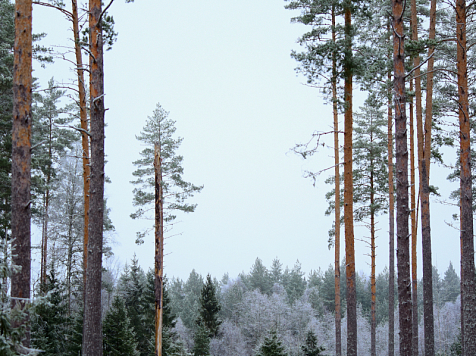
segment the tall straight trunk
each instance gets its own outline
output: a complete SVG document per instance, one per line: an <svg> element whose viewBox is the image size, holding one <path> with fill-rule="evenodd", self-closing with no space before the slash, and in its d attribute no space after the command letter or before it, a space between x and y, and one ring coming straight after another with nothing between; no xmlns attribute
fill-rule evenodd
<svg viewBox="0 0 476 356"><path fill-rule="evenodd" d="M420 64L420 58L416 55L413 64L416 68L415 73L415 88L416 110L417 129L418 145L418 159L421 205L421 219L422 241L423 288L424 314L424 329L425 351L426 356L435 356L434 343L434 321L433 310L432 277L431 244L429 197L428 173L425 158L430 153L425 148L426 142L423 130L422 104L420 70L418 67ZM418 42L418 34L416 0L412 0L412 39Z"/></svg>
<svg viewBox="0 0 476 356"><path fill-rule="evenodd" d="M410 107L409 125L410 141L410 164L411 194L410 192L411 200L411 255L412 267L411 271L412 277L412 305L413 309L412 314L413 314L412 327L413 338L412 343L413 356L418 356L418 305L417 282L417 236L416 191L415 167L414 122L414 109L413 100L410 100ZM413 91L413 79L410 82L410 91Z"/></svg>
<svg viewBox="0 0 476 356"><path fill-rule="evenodd" d="M471 164L470 129L467 71L466 14L466 5L465 0L456 0L456 22L457 56L459 107L460 145L460 179L461 229L462 251L461 262L462 260L462 269L461 274L463 278L461 294L462 298L464 321L463 327L464 343L464 356L476 355L476 302L474 253L473 230L472 197Z"/></svg>
<svg viewBox="0 0 476 356"><path fill-rule="evenodd" d="M84 74L82 58L80 42L78 9L77 0L72 0L72 17L74 41L75 45L76 66L78 85L80 113L80 118L82 142L83 183L84 216L83 241L83 266L84 270L83 275L83 281L84 287L86 282L87 259L87 255L89 216L89 199L90 177L89 145L88 128L86 100L86 94L84 78Z"/></svg>
<svg viewBox="0 0 476 356"><path fill-rule="evenodd" d="M162 168L162 160L160 150L160 143L155 143L155 157L154 161L155 175L155 356L162 356L162 335L163 313L163 255L164 233L163 206Z"/></svg>
<svg viewBox="0 0 476 356"><path fill-rule="evenodd" d="M337 79L337 63L336 54L334 50L332 58L332 92L333 108L334 130L334 141L335 177L335 322L336 344L336 356L342 356L341 345L341 312L340 289L340 189L339 144L337 97L337 87L336 83ZM332 39L334 43L336 42L335 15L335 5L332 8Z"/></svg>
<svg viewBox="0 0 476 356"><path fill-rule="evenodd" d="M429 46L428 56L429 56L427 68L426 102L425 131L425 136L424 143L425 141L424 158L425 158L428 180L429 181L430 168L431 146L432 111L433 80L434 60L433 54L434 52L434 46ZM436 0L430 0L430 15L429 38L431 40L435 39L436 31Z"/></svg>
<svg viewBox="0 0 476 356"><path fill-rule="evenodd" d="M370 203L371 205L370 214L371 223L370 221L371 235L371 274L370 278L371 284L371 356L376 356L376 257L375 234L375 211L374 204L375 202L374 185L373 160L372 157L370 163L372 170L370 173ZM373 140L371 132L371 143Z"/></svg>
<svg viewBox="0 0 476 356"><path fill-rule="evenodd" d="M389 323L388 346L388 356L394 356L394 346L395 342L394 327L395 305L394 295L395 275L395 264L394 227L395 220L394 211L394 181L393 168L394 170L393 161L393 124L392 101L392 91L389 89L387 106L388 122L388 171L389 193L389 312ZM389 69L388 74L388 82L391 82L391 72ZM390 32L390 27L388 23L387 31Z"/></svg>
<svg viewBox="0 0 476 356"><path fill-rule="evenodd" d="M404 46L404 33L403 29L404 3L402 0L392 0L393 20L393 42L394 81L395 122L396 130L395 134L396 144L396 155L397 223L397 249L399 312L400 340L400 356L412 356L412 310L409 241L409 220L408 173L408 161L407 138L406 115L405 109L406 103L405 87Z"/></svg>
<svg viewBox="0 0 476 356"><path fill-rule="evenodd" d="M31 238L31 216L30 203L31 195L30 191L31 179L31 113L32 87L32 0L17 0L15 7L15 32L14 55L13 84L13 116L12 139L12 204L11 229L14 253L12 259L12 263L21 267L21 270L13 274L11 291L12 305L22 308L29 302L30 296ZM23 341L23 346L29 346L30 342L29 328L27 328L26 336ZM23 321L14 322L16 326L27 322L28 315Z"/></svg>
<svg viewBox="0 0 476 356"><path fill-rule="evenodd" d="M345 63L344 74L345 78L344 91L345 108L344 123L344 210L346 266L347 304L347 356L357 356L357 321L355 261L354 237L353 214L353 173L352 140L353 128L352 105L352 51L351 16L351 5L349 0L346 0L344 4L345 32L345 36L346 42L344 58Z"/></svg>
<svg viewBox="0 0 476 356"><path fill-rule="evenodd" d="M48 154L49 162L48 166L46 180L46 188L45 195L44 212L43 225L42 240L41 249L42 247L41 256L41 273L40 280L42 285L46 286L47 265L48 243L48 231L49 213L50 191L49 187L51 182L52 143L53 118L50 116L49 121Z"/></svg>
<svg viewBox="0 0 476 356"><path fill-rule="evenodd" d="M101 0L90 0L89 5L90 57L90 73L91 79L90 84L91 151L90 194L88 257L87 262L85 296L83 333L83 356L102 356L101 288L102 272L103 225L104 211L104 87L103 64L103 49L102 26L99 20L102 13Z"/></svg>

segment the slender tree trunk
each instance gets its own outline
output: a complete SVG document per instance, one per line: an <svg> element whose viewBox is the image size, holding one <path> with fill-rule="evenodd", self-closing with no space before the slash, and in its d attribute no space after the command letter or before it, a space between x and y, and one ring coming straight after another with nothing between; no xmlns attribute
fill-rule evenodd
<svg viewBox="0 0 476 356"><path fill-rule="evenodd" d="M375 210L374 205L375 201L374 186L373 159L371 158L370 164L372 168L370 175L370 202L371 206L370 210L371 228L371 274L370 278L371 284L371 356L376 356L376 275L375 271L376 267L376 257L375 234ZM371 142L373 141L372 132L371 133Z"/></svg>
<svg viewBox="0 0 476 356"><path fill-rule="evenodd" d="M86 96L83 65L80 42L79 29L79 21L77 0L72 0L72 18L75 49L78 83L80 113L80 117L82 142L83 183L84 214L83 243L83 265L84 269L83 280L84 287L86 282L87 259L87 255L89 216L89 197L90 175L89 148L89 138L87 134L89 127L87 119Z"/></svg>
<svg viewBox="0 0 476 356"><path fill-rule="evenodd" d="M423 277L424 322L425 356L435 356L434 343L434 321L433 310L432 277L431 244L430 216L429 201L428 168L425 157L430 152L425 149L427 145L423 130L423 128L420 68L415 69L415 89L417 125L418 147L418 158L421 206L422 251ZM412 39L418 42L418 35L416 7L416 0L412 0ZM420 62L419 56L416 56L413 63L415 67L419 66ZM414 348L414 355L418 350L418 342L416 339L416 352ZM414 312L418 309L414 304L413 308ZM418 322L416 314L413 318ZM419 336L413 335L414 339Z"/></svg>
<svg viewBox="0 0 476 356"><path fill-rule="evenodd" d="M336 356L342 356L341 345L341 312L340 289L340 183L339 140L339 136L337 101L337 84L336 86L337 76L336 54L334 51L332 59L332 87L334 130L334 141L335 177L335 322L336 344ZM335 20L335 5L332 8L332 39L335 43L336 39Z"/></svg>
<svg viewBox="0 0 476 356"><path fill-rule="evenodd" d="M40 280L42 285L46 287L47 279L47 265L48 243L48 232L49 212L50 194L51 174L52 164L51 166L52 158L52 139L53 123L53 119L50 114L49 120L49 124L48 131L49 129L48 154L49 162L47 172L46 181L45 202L44 207L43 230L42 238L41 269L41 276Z"/></svg>
<svg viewBox="0 0 476 356"><path fill-rule="evenodd" d="M99 20L102 12L100 0L90 0L89 5L90 55L90 72L91 79L90 96L91 137L91 169L90 178L91 182L90 193L88 258L87 263L83 334L83 356L103 356L102 345L101 298L102 262L104 203L104 91L102 26Z"/></svg>
<svg viewBox="0 0 476 356"><path fill-rule="evenodd" d="M394 55L393 59L394 65L394 90L396 137L396 167L397 211L397 248L399 311L400 339L400 356L412 356L412 311L409 244L409 223L408 172L408 161L407 138L406 115L405 109L406 99L405 93L404 40L403 22L404 12L404 4L402 0L392 0L394 40Z"/></svg>
<svg viewBox="0 0 476 356"><path fill-rule="evenodd" d="M162 160L160 150L160 143L155 145L155 157L154 161L155 175L155 341L155 356L162 356L162 334L163 312L163 246L164 242L163 205L162 171Z"/></svg>
<svg viewBox="0 0 476 356"><path fill-rule="evenodd" d="M462 266L462 270L461 274L463 278L461 295L462 293L462 298L464 321L463 329L464 337L464 356L476 355L476 305L475 276L473 229L472 198L470 130L467 70L466 16L466 5L465 0L456 0L456 27L457 49L457 59L459 106L460 144L460 164L461 168L460 176L461 212Z"/></svg>
<svg viewBox="0 0 476 356"><path fill-rule="evenodd" d="M13 248L12 263L21 267L21 271L14 273L12 277L12 283L11 294L13 307L23 308L28 304L30 297L31 237L30 182L31 172L31 111L32 89L32 0L17 0L15 7L15 33L14 56L13 85L13 117L12 140L12 215L11 219ZM23 341L23 346L30 346L30 333L28 327L26 335ZM14 324L27 323L28 315L24 320Z"/></svg>
<svg viewBox="0 0 476 356"><path fill-rule="evenodd" d="M344 91L345 108L344 123L344 211L346 262L347 307L347 356L357 356L357 322L356 289L354 237L353 214L353 173L352 140L353 128L352 105L352 51L351 18L351 5L349 0L346 0L344 4L345 30L345 34L346 44L344 58L345 63L344 74L345 78Z"/></svg>
<svg viewBox="0 0 476 356"><path fill-rule="evenodd" d="M388 110L388 166L389 198L389 320L388 351L388 356L394 356L394 347L395 341L394 328L395 302L394 297L395 293L394 289L395 281L395 264L394 227L395 218L394 213L394 177L393 172L394 168L393 163L393 124L392 101L392 91L389 89L387 106ZM389 69L388 74L388 82L391 83L391 72ZM388 24L388 32L390 32L390 27Z"/></svg>
<svg viewBox="0 0 476 356"><path fill-rule="evenodd" d="M409 125L410 129L410 158L411 198L411 234L412 238L411 242L412 280L412 306L413 308L412 313L413 317L412 324L412 329L413 337L412 344L413 356L418 356L418 305L417 282L417 236L416 191L415 162L414 131L414 114L413 99L410 102L410 121ZM413 91L413 79L410 82L410 91Z"/></svg>

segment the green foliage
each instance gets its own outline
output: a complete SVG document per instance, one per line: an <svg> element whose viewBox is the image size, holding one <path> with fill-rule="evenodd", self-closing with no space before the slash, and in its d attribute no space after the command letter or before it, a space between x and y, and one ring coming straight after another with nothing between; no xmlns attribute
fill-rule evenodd
<svg viewBox="0 0 476 356"><path fill-rule="evenodd" d="M210 343L209 330L204 326L206 325L200 325L195 333L194 340L193 356L209 356L210 354Z"/></svg>
<svg viewBox="0 0 476 356"><path fill-rule="evenodd" d="M249 285L251 289L257 289L263 294L270 294L272 287L272 280L269 272L263 264L262 260L257 257L251 269L250 274L248 280Z"/></svg>
<svg viewBox="0 0 476 356"><path fill-rule="evenodd" d="M291 305L298 299L302 297L306 288L306 281L304 277L304 272L301 271L301 264L297 260L291 272L288 268L286 268L282 278L282 283L287 293L287 299L289 304Z"/></svg>
<svg viewBox="0 0 476 356"><path fill-rule="evenodd" d="M182 166L183 157L176 153L183 139L179 137L174 139L175 130L175 121L168 118L169 113L157 104L152 116L148 118L145 126L136 139L147 146L140 153L141 158L132 163L138 168L132 173L135 178L131 183L137 187L133 189L133 205L139 208L130 217L134 219L141 218L152 218L148 214L150 207L153 211L153 204L155 197L154 144L160 144L160 153L162 161L162 166L164 205L164 222L171 222L176 218L174 211L193 212L197 204L187 204L186 200L202 190L203 186L196 186L191 183L184 181L182 177L184 170ZM141 244L146 233L142 232L137 235L137 243Z"/></svg>
<svg viewBox="0 0 476 356"><path fill-rule="evenodd" d="M103 324L103 344L104 356L120 356L124 355L139 356L140 354L137 350L137 344L135 340L135 335L128 316L127 315L124 301L118 294L114 298L112 305L105 317Z"/></svg>
<svg viewBox="0 0 476 356"><path fill-rule="evenodd" d="M460 294L460 285L461 281L454 268L451 262L450 262L449 266L444 275L444 278L442 282L442 294L441 299L442 303L451 302L455 302L457 298Z"/></svg>
<svg viewBox="0 0 476 356"><path fill-rule="evenodd" d="M275 330L272 330L269 334L265 339L263 343L260 347L256 356L287 356L287 354L284 347L279 339Z"/></svg>
<svg viewBox="0 0 476 356"><path fill-rule="evenodd" d="M323 356L322 352L326 350L325 349L324 347L318 345L316 336L312 330L309 330L306 336L306 340L304 346L303 344L302 349L304 356Z"/></svg>
<svg viewBox="0 0 476 356"><path fill-rule="evenodd" d="M46 295L35 308L32 318L32 346L43 351L42 355L58 355L66 353L68 346L68 336L71 325L67 316L67 298L64 285L57 278L55 269L53 267L48 276L48 281L46 285L42 287Z"/></svg>
<svg viewBox="0 0 476 356"><path fill-rule="evenodd" d="M217 336L219 327L221 323L221 321L218 316L221 308L216 295L216 290L215 286L212 281L210 274L208 274L206 278L206 282L201 291L200 302L200 317L196 322L207 329L209 333L209 337Z"/></svg>

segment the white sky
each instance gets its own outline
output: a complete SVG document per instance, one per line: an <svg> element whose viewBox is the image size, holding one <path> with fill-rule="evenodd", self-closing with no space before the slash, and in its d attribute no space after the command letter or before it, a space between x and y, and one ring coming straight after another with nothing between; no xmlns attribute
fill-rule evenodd
<svg viewBox="0 0 476 356"><path fill-rule="evenodd" d="M226 271L233 277L242 271L248 272L257 256L269 267L275 256L291 268L298 258L305 272L319 268L326 269L333 260L335 251L327 249L328 233L334 218L323 216L327 205L324 195L332 187L323 183L332 170L322 175L314 188L311 181L302 177L304 170L320 170L333 164L332 150L326 148L306 162L289 151L294 145L308 140L313 130L328 131L332 123L331 106L325 105L317 90L303 85L304 79L295 75L296 62L289 57L291 49L299 49L296 39L306 30L304 26L289 23L293 12L284 9L284 1L257 0L176 0L172 1L138 0L131 4L116 0L110 12L115 18L118 41L105 57L106 120L108 125L106 132L107 174L112 180L106 192L113 222L116 227L114 253L122 265L136 253L144 270L153 266L154 251L152 234L142 246L135 245L135 233L152 222L135 222L128 216L132 211L132 163L143 148L135 138L159 101L177 123L177 134L185 139L179 152L184 156L185 179L205 186L202 192L189 202L199 204L195 213L178 215L179 223L171 234L181 233L166 240L165 273L185 279L193 268L201 274L210 273L219 279ZM445 225L456 209L432 203L433 262L443 274L450 260L459 269L459 233ZM68 23L57 11L36 6L34 10L34 33L49 33L42 43L47 46L68 44ZM75 76L66 62L59 59L45 69L36 66L35 74L44 88L51 76L66 82ZM388 262L388 221L385 217L379 224L377 258L377 270L381 271ZM432 168L432 183L440 186L444 198L458 185L444 180L449 172L439 168ZM364 243L356 241L357 270L369 273L369 251ZM367 230L357 228L355 237L368 236ZM450 153L447 158L452 161L455 155Z"/></svg>

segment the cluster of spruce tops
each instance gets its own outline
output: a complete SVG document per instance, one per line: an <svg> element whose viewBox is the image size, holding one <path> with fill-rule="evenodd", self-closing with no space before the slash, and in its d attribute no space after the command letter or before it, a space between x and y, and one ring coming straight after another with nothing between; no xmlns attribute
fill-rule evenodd
<svg viewBox="0 0 476 356"><path fill-rule="evenodd" d="M163 335L163 355L170 356L187 355L202 356L255 356L280 355L299 356L331 354L333 349L334 271L332 265L325 271L312 271L306 277L298 261L293 268L283 268L279 260L275 259L269 269L265 267L260 259L256 259L249 273L242 273L233 280L227 274L219 281L208 275L204 278L193 270L185 282L174 277L165 282L164 294ZM144 272L135 257L117 279L110 270L104 270L102 301L103 317L104 355L154 355L154 274L152 270ZM78 355L81 349L82 329L82 292L80 287L70 294L68 281L61 277L62 273L53 268L49 273L47 286L42 292L44 296L32 311L32 344L36 348L44 351L43 355ZM451 263L442 279L434 269L434 288L436 307L455 302L459 294L459 279ZM357 296L359 300L363 334L370 319L370 281L365 275L359 274L357 278ZM388 306L388 272L384 271L377 277L377 305ZM387 321L384 308L377 308L379 324L384 326ZM361 354L366 354L366 338L362 337ZM342 300L345 301L345 285L342 279ZM345 304L342 312L345 318ZM452 336L448 346L454 341ZM382 351L387 346L381 345Z"/></svg>

